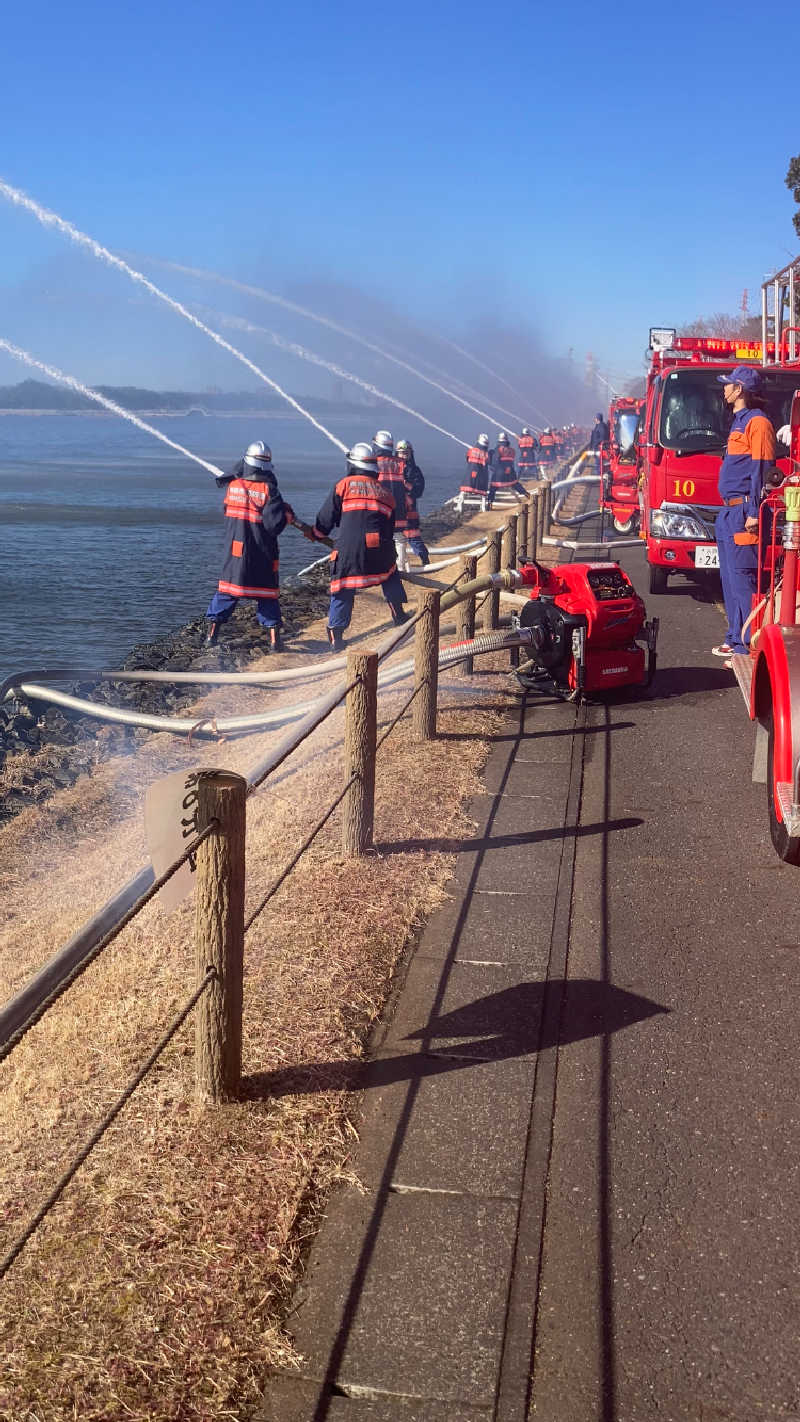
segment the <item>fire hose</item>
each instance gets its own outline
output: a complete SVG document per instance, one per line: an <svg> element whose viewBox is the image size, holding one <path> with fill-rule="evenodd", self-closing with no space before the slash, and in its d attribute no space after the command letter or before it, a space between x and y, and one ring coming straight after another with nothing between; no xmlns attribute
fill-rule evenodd
<svg viewBox="0 0 800 1422"><path fill-rule="evenodd" d="M166 684L261 685L273 682L328 674L344 668L347 659L344 655L296 672L239 673L99 672L76 668L27 674L19 673L0 684L0 702L11 696L19 696L60 706L105 722L193 736L211 736L245 734L283 725L307 713L315 705L312 700L271 711L232 717L170 717L132 711L100 704L42 684L45 677L55 680L86 680L153 681ZM507 647L527 644L530 639L526 634L522 641L503 641L507 637L516 638L521 634L500 631L480 635L470 641L440 650L439 665L443 669L470 655L480 655ZM492 574L485 574L452 590L441 599L440 609L446 610L476 593L495 587L509 589L521 584L521 575L515 570L508 569ZM413 661L409 660L379 674L378 683L382 689L402 680L413 671ZM39 676L39 681L28 680L28 676Z"/></svg>

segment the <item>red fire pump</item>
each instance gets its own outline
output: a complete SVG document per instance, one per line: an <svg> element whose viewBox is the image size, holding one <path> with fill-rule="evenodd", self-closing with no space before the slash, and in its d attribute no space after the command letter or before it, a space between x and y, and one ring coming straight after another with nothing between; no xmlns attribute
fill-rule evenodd
<svg viewBox="0 0 800 1422"><path fill-rule="evenodd" d="M521 564L522 583L530 589L530 600L514 620L516 626L534 629L530 659L516 670L524 688L576 701L586 694L614 690L631 685L648 685L655 671L658 619L647 623L645 607L624 570L615 562L569 563L549 569L535 562Z"/></svg>

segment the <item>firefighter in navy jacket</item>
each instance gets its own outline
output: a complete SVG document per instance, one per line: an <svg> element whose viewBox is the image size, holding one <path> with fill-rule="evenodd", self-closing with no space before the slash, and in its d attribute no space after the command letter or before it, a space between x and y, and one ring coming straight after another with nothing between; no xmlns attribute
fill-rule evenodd
<svg viewBox="0 0 800 1422"><path fill-rule="evenodd" d="M369 443L355 444L347 455L347 472L337 483L316 517L314 532L318 537L328 536L336 526L340 530L332 557L328 635L332 649L338 651L343 647L342 633L350 623L355 592L365 588L380 587L389 605L393 621L399 625L407 620L409 614L404 610L405 590L396 566L394 541L395 505L390 489L378 479L377 457Z"/></svg>
<svg viewBox="0 0 800 1422"><path fill-rule="evenodd" d="M408 524L407 513L407 493L402 466L394 451L393 435L388 430L378 430L372 442L372 446L376 457L379 482L388 490L392 497L395 507L395 534L404 534Z"/></svg>
<svg viewBox="0 0 800 1422"><path fill-rule="evenodd" d="M758 538L758 518L765 477L774 467L776 444L774 428L758 402L762 389L760 371L752 366L741 366L717 378L724 386L723 397L734 413L725 456L720 467L718 489L723 506L715 523L724 603L728 621L726 640L713 649L714 654L728 658L732 653L747 654L749 634L743 633L743 625L750 613L752 599L757 590Z"/></svg>
<svg viewBox="0 0 800 1422"><path fill-rule="evenodd" d="M537 453L538 447L536 439L527 425L523 429L519 438L519 471L521 476L529 475L536 471L538 460Z"/></svg>
<svg viewBox="0 0 800 1422"><path fill-rule="evenodd" d="M468 449L466 456L467 474L461 486L461 493L485 498L487 507L491 507L490 468L489 438L485 433L481 433L473 446Z"/></svg>
<svg viewBox="0 0 800 1422"><path fill-rule="evenodd" d="M224 564L218 587L205 614L209 622L207 644L215 643L220 625L229 619L240 598L256 599L258 622L269 631L270 645L275 650L280 650L279 556L278 537L288 522L294 522L293 510L281 497L272 467L272 453L262 440L248 445L246 453L229 475L216 479L219 486L226 486L224 506L225 518Z"/></svg>
<svg viewBox="0 0 800 1422"><path fill-rule="evenodd" d="M429 552L421 536L420 519L417 507L417 501L423 494L425 487L424 476L420 467L416 464L413 446L406 440L399 440L396 446L396 455L401 465L406 493L406 538L412 550L425 565L429 562Z"/></svg>
<svg viewBox="0 0 800 1422"><path fill-rule="evenodd" d="M495 494L499 491L519 491L520 487L517 479L514 450L510 443L508 435L503 431L499 431L497 446L492 455L491 462L491 489Z"/></svg>

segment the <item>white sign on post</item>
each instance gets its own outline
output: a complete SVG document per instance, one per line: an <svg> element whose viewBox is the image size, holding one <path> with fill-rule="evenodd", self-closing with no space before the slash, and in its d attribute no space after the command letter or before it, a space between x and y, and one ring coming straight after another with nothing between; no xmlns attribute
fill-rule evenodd
<svg viewBox="0 0 800 1422"><path fill-rule="evenodd" d="M217 773L215 768L200 768L189 771L181 769L152 784L145 794L145 829L148 848L155 876L160 877L185 850L186 844L197 834L198 784L200 776ZM196 851L187 860L161 889L158 899L169 913L191 892L196 872Z"/></svg>

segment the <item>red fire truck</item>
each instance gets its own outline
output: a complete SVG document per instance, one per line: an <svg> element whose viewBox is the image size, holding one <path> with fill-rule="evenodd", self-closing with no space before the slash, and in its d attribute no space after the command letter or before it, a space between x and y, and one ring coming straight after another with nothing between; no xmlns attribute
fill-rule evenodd
<svg viewBox="0 0 800 1422"><path fill-rule="evenodd" d="M749 656L733 655L732 664L752 720L759 725L752 778L766 782L768 816L773 847L783 861L800 867L800 328L796 324L800 310L800 257L762 285L762 343L765 378L792 392L788 412L782 403L783 424L790 424L789 459L777 461L785 481L768 492L760 508L758 584L749 621Z"/></svg>
<svg viewBox="0 0 800 1422"><path fill-rule="evenodd" d="M618 397L611 401L609 409L609 439L608 456L603 461L602 505L610 511L615 530L622 535L631 533L637 525L639 517L637 456L637 436L640 417L645 401L629 397Z"/></svg>
<svg viewBox="0 0 800 1422"><path fill-rule="evenodd" d="M719 569L714 523L720 508L717 481L731 420L717 376L737 364L763 362L763 342L678 335L672 329L652 328L650 335L651 362L647 380L646 404L639 435L639 464L641 535L646 542L650 593L665 593L671 572L691 575ZM797 375L787 364L775 364L775 344L768 343L764 372L764 407L776 429L788 424ZM778 450L782 472L788 472L788 448L781 446Z"/></svg>

